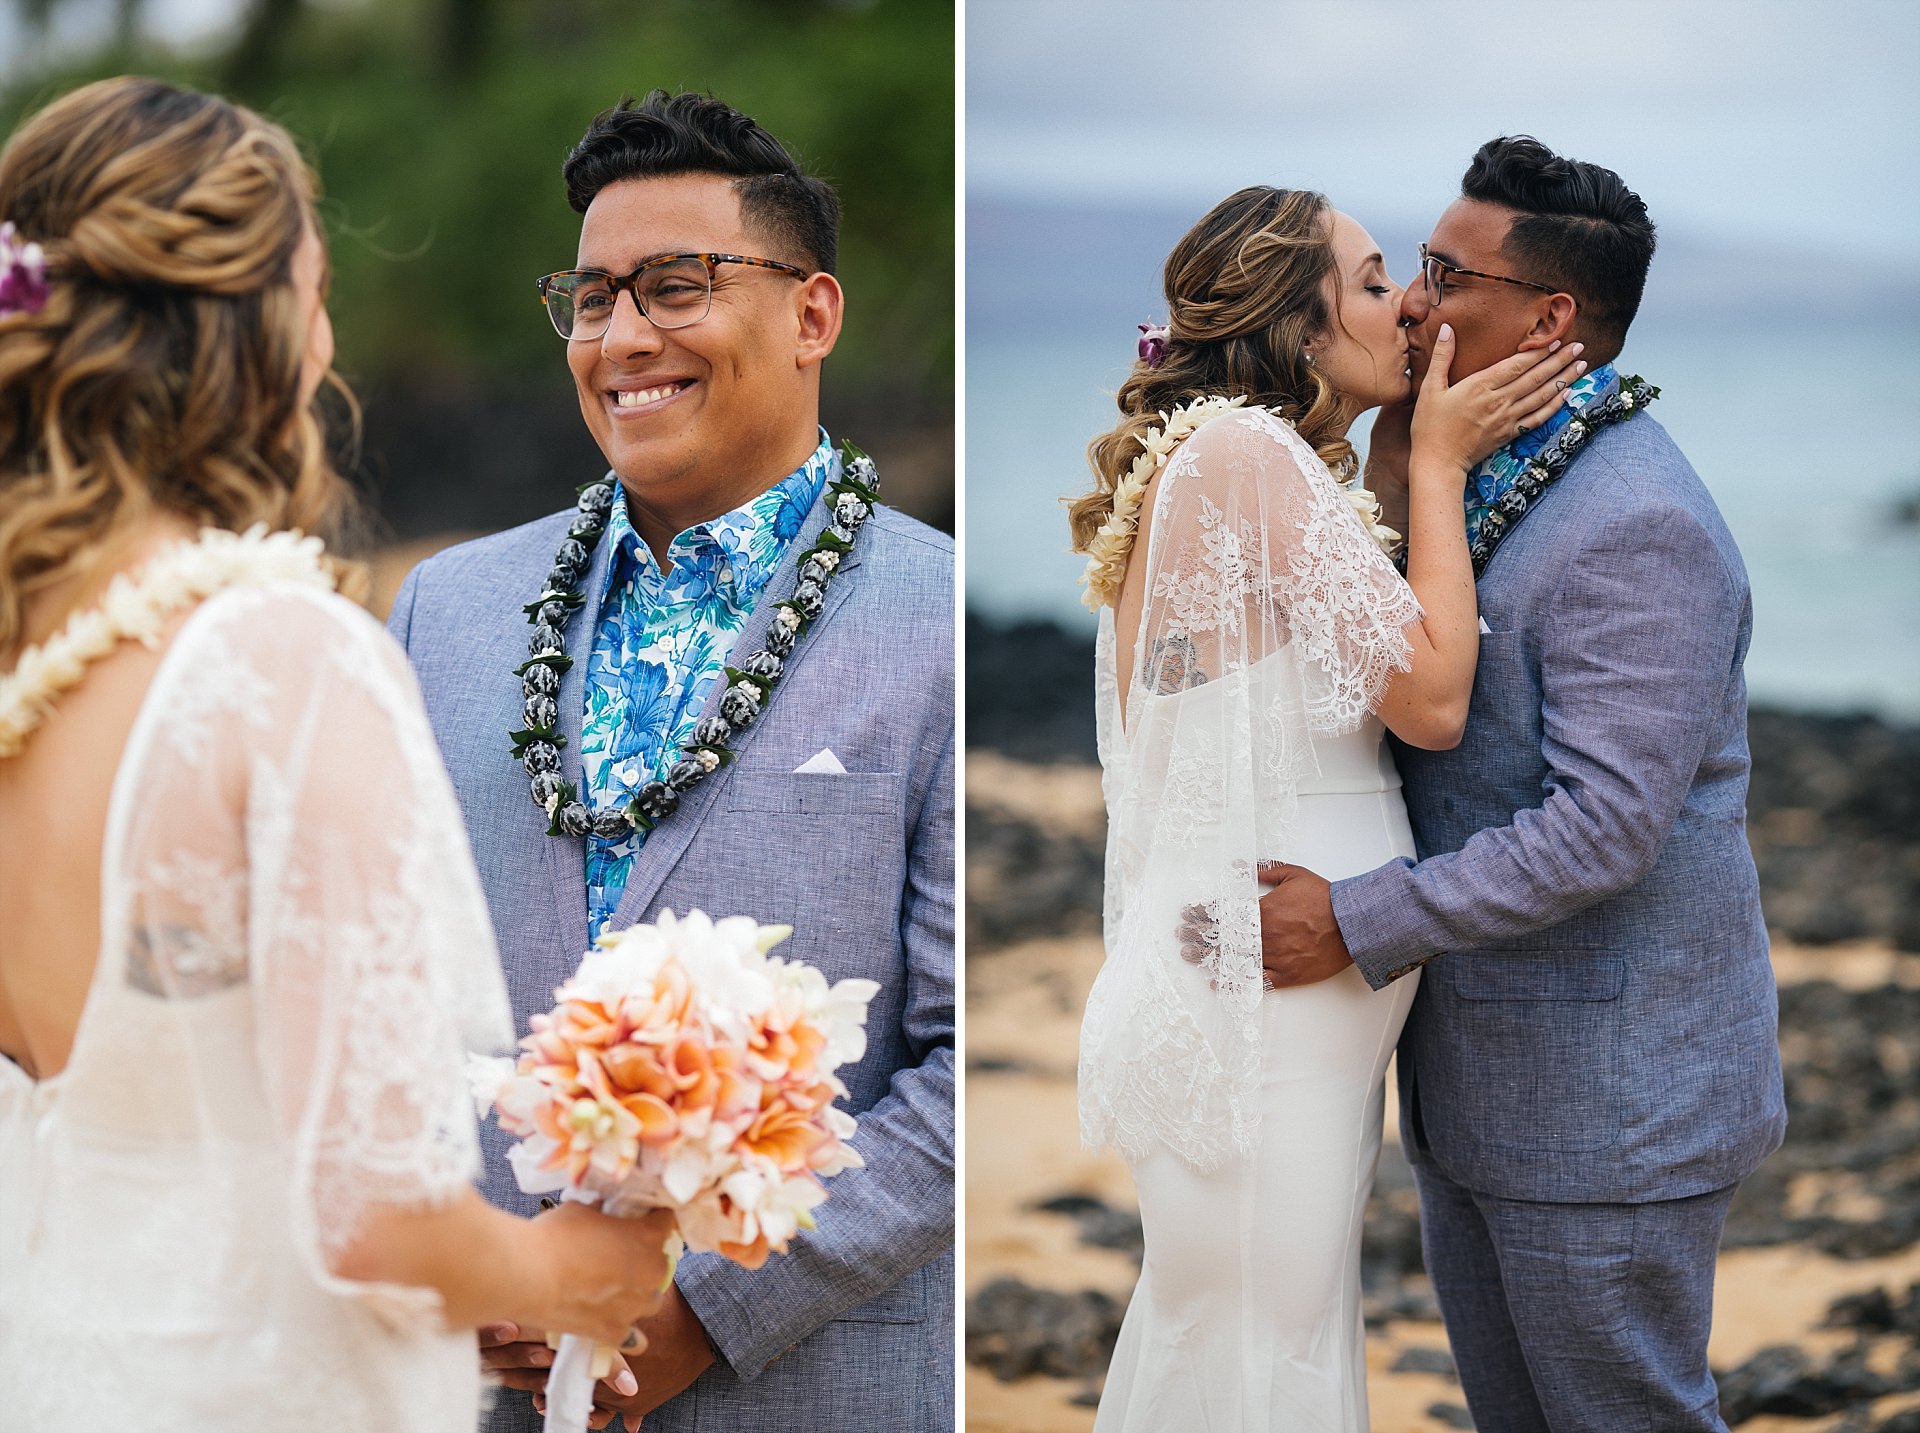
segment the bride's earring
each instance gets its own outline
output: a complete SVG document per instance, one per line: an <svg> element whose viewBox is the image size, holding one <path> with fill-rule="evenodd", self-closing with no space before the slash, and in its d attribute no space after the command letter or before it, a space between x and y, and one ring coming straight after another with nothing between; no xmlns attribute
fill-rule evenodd
<svg viewBox="0 0 1920 1433"><path fill-rule="evenodd" d="M1310 367L1314 366L1314 359L1311 353L1309 352L1303 354L1304 363Z"/></svg>

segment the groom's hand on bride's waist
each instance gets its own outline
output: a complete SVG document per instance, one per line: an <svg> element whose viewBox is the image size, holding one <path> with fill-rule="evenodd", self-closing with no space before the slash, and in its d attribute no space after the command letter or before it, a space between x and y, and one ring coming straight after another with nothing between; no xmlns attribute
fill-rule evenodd
<svg viewBox="0 0 1920 1433"><path fill-rule="evenodd" d="M1271 887L1259 902L1263 969L1268 988L1277 989L1316 983L1334 977L1353 963L1334 915L1328 881L1306 868L1275 862L1262 862L1257 869L1258 880Z"/></svg>
<svg viewBox="0 0 1920 1433"><path fill-rule="evenodd" d="M1257 869L1258 880L1271 887L1258 903L1264 983L1271 990L1315 983L1333 977L1353 963L1333 913L1328 882L1308 869L1277 862L1262 862ZM1203 906L1186 909L1178 932L1183 958L1197 965L1219 945L1219 932Z"/></svg>

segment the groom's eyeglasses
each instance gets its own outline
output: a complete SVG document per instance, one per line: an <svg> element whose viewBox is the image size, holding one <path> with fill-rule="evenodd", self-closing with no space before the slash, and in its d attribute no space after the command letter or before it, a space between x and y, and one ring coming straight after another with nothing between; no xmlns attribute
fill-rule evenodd
<svg viewBox="0 0 1920 1433"><path fill-rule="evenodd" d="M807 271L783 262L724 253L684 253L663 255L648 261L623 277L595 270L561 271L538 279L539 296L556 331L566 340L594 340L605 335L621 291L630 292L638 309L657 329L679 329L701 321L710 311L712 282L716 266L725 263L770 269L806 279Z"/></svg>
<svg viewBox="0 0 1920 1433"><path fill-rule="evenodd" d="M1492 280L1529 288L1552 294L1561 290L1521 279L1462 268L1429 253L1427 245L1423 243L1419 246L1420 264L1428 304L1435 309L1442 304L1448 274Z"/></svg>

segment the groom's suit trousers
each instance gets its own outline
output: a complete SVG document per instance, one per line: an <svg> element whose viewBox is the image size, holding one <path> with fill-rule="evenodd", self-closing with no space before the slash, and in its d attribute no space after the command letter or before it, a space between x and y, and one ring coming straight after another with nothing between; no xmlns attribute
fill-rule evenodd
<svg viewBox="0 0 1920 1433"><path fill-rule="evenodd" d="M1474 1426L1490 1433L1727 1433L1707 1355L1715 1255L1734 1187L1678 1199L1617 1204L1561 1204L1512 1199L1466 1189L1427 1161L1415 1169L1421 1204L1423 1255L1440 1304Z"/></svg>

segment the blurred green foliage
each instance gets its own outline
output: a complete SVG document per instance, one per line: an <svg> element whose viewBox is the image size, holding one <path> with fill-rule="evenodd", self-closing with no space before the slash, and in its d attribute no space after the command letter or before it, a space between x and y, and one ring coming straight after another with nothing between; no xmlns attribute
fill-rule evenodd
<svg viewBox="0 0 1920 1433"><path fill-rule="evenodd" d="M845 210L839 274L849 293L849 317L829 381L934 412L950 409L953 366L954 51L952 6L917 0L363 0L359 3L252 0L229 42L212 52L185 57L122 41L90 61L15 80L0 98L0 131L74 84L130 69L221 92L284 123L307 148L321 176L335 273L331 302L343 372L355 380L397 376L448 388L536 374L564 383L561 347L540 311L533 279L574 262L578 225L559 179L561 161L597 110L655 87L708 91L754 117L839 188Z"/></svg>

